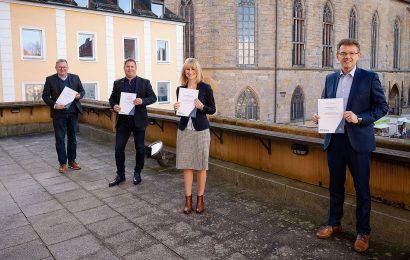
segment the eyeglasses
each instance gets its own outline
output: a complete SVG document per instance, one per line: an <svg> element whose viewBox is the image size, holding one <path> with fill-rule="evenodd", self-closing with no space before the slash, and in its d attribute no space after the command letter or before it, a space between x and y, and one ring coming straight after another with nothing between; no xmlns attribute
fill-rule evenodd
<svg viewBox="0 0 410 260"><path fill-rule="evenodd" d="M342 52L337 54L341 55L339 56L345 57L349 56L353 56L359 53L360 52L353 52L345 53L347 52Z"/></svg>

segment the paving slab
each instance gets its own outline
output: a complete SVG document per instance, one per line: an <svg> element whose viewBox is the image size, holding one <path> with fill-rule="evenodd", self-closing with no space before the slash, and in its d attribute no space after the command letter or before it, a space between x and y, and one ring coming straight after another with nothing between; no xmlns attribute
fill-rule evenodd
<svg viewBox="0 0 410 260"><path fill-rule="evenodd" d="M114 145L78 136L78 160L83 168L77 171L69 170L63 175L58 172L53 133L46 133L21 137L3 138L0 144L0 259L192 259L335 259L386 259L410 259L410 249L386 240L371 237L370 248L365 254L358 254L351 248L355 238L354 227L347 225L344 233L326 240L315 239L315 231L325 223L323 219L311 214L306 208L280 204L274 197L280 191L269 191L267 197L254 190L257 185L249 179L252 188L239 187L229 181L213 177L208 179L205 195L205 212L200 215L193 213L186 215L181 212L184 206L183 173L172 167L162 168L155 160L147 159L142 176L143 182L139 185L132 185L132 174L134 154L132 145L126 150L126 182L116 187L108 188L108 183L115 175ZM408 213L403 213L402 221L406 222ZM195 207L196 184L193 189ZM35 162L37 167L30 167ZM247 176L240 181L251 178Z"/></svg>

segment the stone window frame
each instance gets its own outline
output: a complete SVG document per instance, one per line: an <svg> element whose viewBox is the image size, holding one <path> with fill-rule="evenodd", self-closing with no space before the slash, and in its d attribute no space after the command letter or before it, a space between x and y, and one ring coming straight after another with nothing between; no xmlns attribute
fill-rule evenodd
<svg viewBox="0 0 410 260"><path fill-rule="evenodd" d="M258 97L256 93L251 87L247 86L243 91L241 91L236 100L235 104L235 117L250 120L259 120L260 116L260 112L259 111L260 109ZM249 116L250 114L251 112L251 116Z"/></svg>
<svg viewBox="0 0 410 260"><path fill-rule="evenodd" d="M372 17L371 28L371 36L370 38L371 42L370 47L371 45L370 56L370 67L371 69L375 69L377 68L378 60L378 52L379 32L379 19L377 11L375 11Z"/></svg>
<svg viewBox="0 0 410 260"><path fill-rule="evenodd" d="M358 40L358 20L359 22L357 11L355 7L352 7L351 12L350 10L349 21L349 38L353 39Z"/></svg>
<svg viewBox="0 0 410 260"><path fill-rule="evenodd" d="M255 67L257 63L257 48L256 50L257 42L257 18L257 11L256 6L254 0L239 0L237 6L236 33L237 37L236 41L237 47L237 65L240 67ZM249 12L253 10L253 35L249 31L245 34L244 30L245 26L245 8L249 8ZM249 21L247 25L251 25L250 21L251 16L250 13L247 21ZM246 44L245 38L248 37L248 41ZM253 57L253 62L249 62L252 57ZM248 62L246 63L244 62L247 57ZM253 43L253 50L251 47L251 43ZM249 45L245 48L245 44ZM241 17L241 12L243 14ZM253 38L253 41L250 40Z"/></svg>
<svg viewBox="0 0 410 260"><path fill-rule="evenodd" d="M169 80L160 80L156 82L156 91L158 98L158 104L169 104L171 101L171 81ZM166 83L167 85L167 100L165 101L160 101L160 97L159 86L160 83Z"/></svg>
<svg viewBox="0 0 410 260"><path fill-rule="evenodd" d="M296 122L305 121L305 96L302 88L299 84L294 90L292 94L291 100L290 115L290 121L292 122Z"/></svg>
<svg viewBox="0 0 410 260"><path fill-rule="evenodd" d="M133 36L125 35L122 38L123 55L124 61L127 59L129 58L127 57L125 57L125 40L134 40L135 56L134 60L138 63L140 58L139 51L139 38L137 36Z"/></svg>
<svg viewBox="0 0 410 260"><path fill-rule="evenodd" d="M322 53L322 67L333 67L333 54L334 32L334 14L332 6L330 2L326 2L323 9L323 25L322 44L323 48Z"/></svg>
<svg viewBox="0 0 410 260"><path fill-rule="evenodd" d="M170 62L170 40L166 39L156 39L156 54L155 52L157 64L169 64ZM165 60L160 54L160 58L158 55L159 48L158 43L160 42L165 42Z"/></svg>
<svg viewBox="0 0 410 260"><path fill-rule="evenodd" d="M22 100L25 101L42 101L42 94L44 87L44 82L23 82L22 85ZM42 87L38 94L38 98L36 99L28 99L27 95L28 87L29 86L33 86L37 87L40 86Z"/></svg>
<svg viewBox="0 0 410 260"><path fill-rule="evenodd" d="M99 100L100 98L100 86L98 81L84 81L86 82L82 82L85 92L85 94L83 98L86 99ZM87 89L85 85L88 85L86 84L90 85L94 85L95 97L95 99L89 98L87 95L87 93L89 93L89 91L87 91Z"/></svg>
<svg viewBox="0 0 410 260"><path fill-rule="evenodd" d="M401 35L400 20L397 16L394 22L393 33L393 69L398 70L400 70L400 41Z"/></svg>
<svg viewBox="0 0 410 260"><path fill-rule="evenodd" d="M305 67L305 46L306 38L305 40L306 29L305 24L304 3L302 3L302 0L294 0L292 18L293 16L292 37L292 66L298 66Z"/></svg>
<svg viewBox="0 0 410 260"><path fill-rule="evenodd" d="M81 31L77 31L77 56L79 61L87 62L97 62L97 33L95 32ZM93 56L91 57L80 57L80 53L79 36L82 35L91 35L93 36L92 45Z"/></svg>
<svg viewBox="0 0 410 260"><path fill-rule="evenodd" d="M46 60L46 45L45 28L41 27L29 26L21 26L20 29L20 44L21 60ZM25 43L25 39L23 35L24 30L25 31L35 31L40 32L40 43L39 41L40 47L40 55L27 55L24 47Z"/></svg>
<svg viewBox="0 0 410 260"><path fill-rule="evenodd" d="M184 18L187 23L184 27L184 57L187 58L191 57L195 57L195 22L194 20L195 16L194 9L194 5L192 0L181 0L180 3L179 11L179 15Z"/></svg>

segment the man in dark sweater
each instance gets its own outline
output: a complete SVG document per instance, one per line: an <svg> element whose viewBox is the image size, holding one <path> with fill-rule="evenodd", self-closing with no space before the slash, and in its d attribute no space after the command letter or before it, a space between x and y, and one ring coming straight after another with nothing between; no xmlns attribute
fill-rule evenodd
<svg viewBox="0 0 410 260"><path fill-rule="evenodd" d="M67 161L69 168L76 170L82 169L76 161L76 130L78 123L78 113L83 111L80 100L85 94L80 78L76 75L68 73L68 62L64 59L57 59L55 68L57 73L46 78L42 98L46 104L50 107L51 116L53 120L53 124L55 133L56 149L60 166L59 167L59 173L65 173L67 169ZM72 103L65 105L57 103L57 100L66 87L67 87L77 92L74 100ZM67 150L65 146L65 134L67 130Z"/></svg>
<svg viewBox="0 0 410 260"><path fill-rule="evenodd" d="M125 77L117 80L113 83L113 89L109 101L110 105L117 114L116 127L115 156L117 171L116 177L109 183L109 187L116 186L125 180L125 147L132 132L136 151L134 173L133 184L138 185L141 181L141 172L144 166L144 157L145 153L144 144L145 130L148 124L147 110L146 106L156 102L157 98L152 88L150 81L137 76L136 73L137 69L135 60L131 59L127 59L124 63L124 69ZM121 96L123 96L123 101L126 96L132 96L131 111L124 112L121 107Z"/></svg>

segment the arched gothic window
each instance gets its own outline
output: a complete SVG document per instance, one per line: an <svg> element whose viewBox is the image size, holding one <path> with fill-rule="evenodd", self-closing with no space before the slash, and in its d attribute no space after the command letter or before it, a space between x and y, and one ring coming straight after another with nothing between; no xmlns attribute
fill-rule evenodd
<svg viewBox="0 0 410 260"><path fill-rule="evenodd" d="M248 87L241 93L237 101L236 106L236 118L241 118L254 120L258 120L259 118L259 107L256 95L253 90Z"/></svg>
<svg viewBox="0 0 410 260"><path fill-rule="evenodd" d="M255 5L254 0L239 0L238 3L237 29L238 57L238 65L253 65L256 63L255 60Z"/></svg>
<svg viewBox="0 0 410 260"><path fill-rule="evenodd" d="M373 16L372 20L371 31L371 49L370 62L370 66L372 69L377 68L377 55L378 35L378 16L376 12Z"/></svg>
<svg viewBox="0 0 410 260"><path fill-rule="evenodd" d="M389 93L388 102L389 107L389 111L388 114L399 115L400 111L400 96L398 88L399 87L395 84L394 84Z"/></svg>
<svg viewBox="0 0 410 260"><path fill-rule="evenodd" d="M187 23L184 28L184 54L185 58L192 57L194 57L195 46L194 45L194 10L192 0L181 0L179 12L179 15L184 18Z"/></svg>
<svg viewBox="0 0 410 260"><path fill-rule="evenodd" d="M293 13L293 40L292 61L292 65L305 65L305 31L304 24L305 22L301 0L294 0Z"/></svg>
<svg viewBox="0 0 410 260"><path fill-rule="evenodd" d="M331 7L329 3L326 3L324 7L323 18L323 35L322 42L323 46L322 57L322 66L325 67L333 67L333 13Z"/></svg>
<svg viewBox="0 0 410 260"><path fill-rule="evenodd" d="M291 122L303 121L304 119L304 96L302 90L300 86L297 86L292 95L291 104Z"/></svg>
<svg viewBox="0 0 410 260"><path fill-rule="evenodd" d="M398 18L396 18L394 25L394 37L393 56L393 68L396 69L400 69L400 26Z"/></svg>
<svg viewBox="0 0 410 260"><path fill-rule="evenodd" d="M358 37L357 20L357 14L355 9L353 8L350 13L349 22L349 38L358 40L357 39Z"/></svg>

